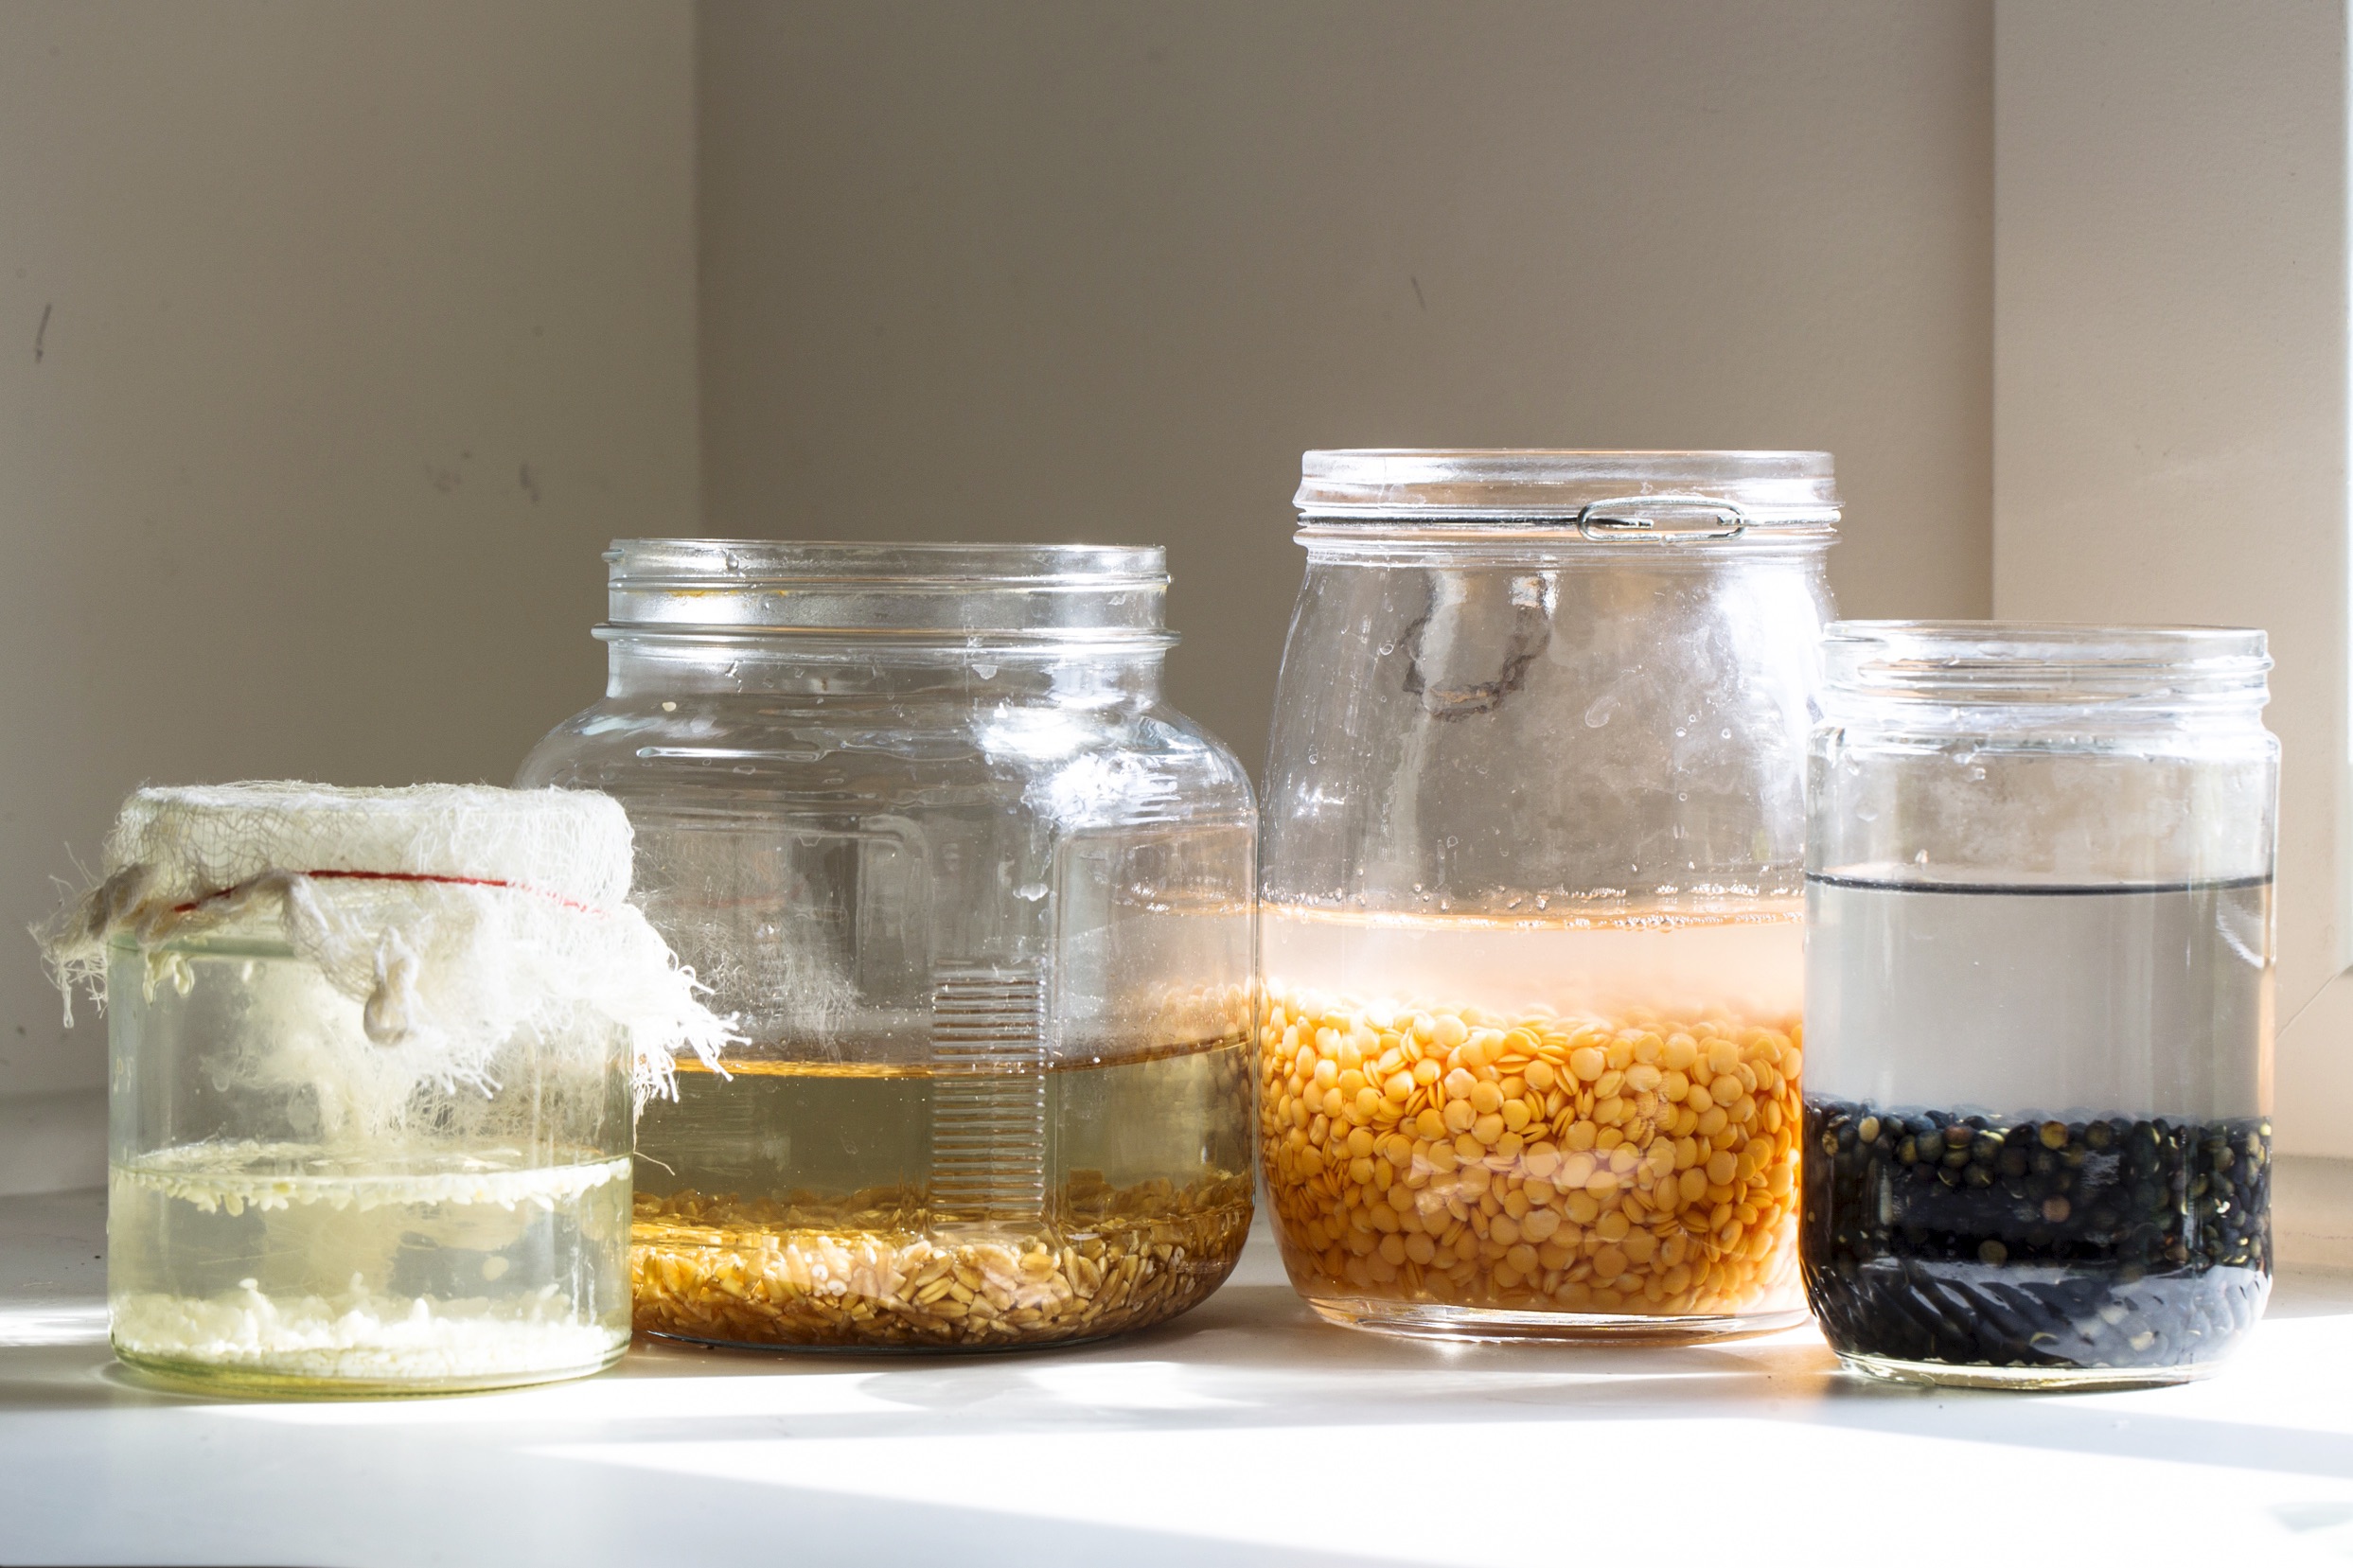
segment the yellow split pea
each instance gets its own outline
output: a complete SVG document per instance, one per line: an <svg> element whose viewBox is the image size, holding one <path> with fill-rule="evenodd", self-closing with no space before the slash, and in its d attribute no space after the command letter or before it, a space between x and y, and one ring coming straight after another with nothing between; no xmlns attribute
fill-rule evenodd
<svg viewBox="0 0 2353 1568"><path fill-rule="evenodd" d="M1306 1292L1513 1310L1651 1315L1719 1315L1795 1308L1801 1041L1798 1020L1754 1021L1633 1010L1606 1018L1532 1013L1509 1017L1470 1007L1375 1012L1349 1002L1276 990L1262 1022L1259 1113L1265 1171L1286 1262Z"/></svg>

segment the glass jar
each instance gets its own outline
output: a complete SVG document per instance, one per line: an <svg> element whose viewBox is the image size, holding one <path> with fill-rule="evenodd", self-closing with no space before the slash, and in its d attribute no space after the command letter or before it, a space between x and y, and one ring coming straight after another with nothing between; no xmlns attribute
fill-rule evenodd
<svg viewBox="0 0 2353 1568"><path fill-rule="evenodd" d="M1800 1055L1803 772L1837 502L1828 454L1766 452L1310 451L1298 499L1308 568L1283 665L1268 766L1262 898L1261 1156L1291 1279L1318 1313L1346 1325L1442 1337L1713 1337L1802 1322L1795 1253Z"/></svg>
<svg viewBox="0 0 2353 1568"><path fill-rule="evenodd" d="M1809 882L1807 1149L1803 1247L1808 1293L1832 1347L1852 1370L1902 1381L2012 1387L2076 1387L2176 1382L2208 1372L2259 1317L2269 1292L2273 872L2278 746L2260 722L2270 663L2259 630L1856 622L1831 628L1825 719L1813 739Z"/></svg>
<svg viewBox="0 0 2353 1568"><path fill-rule="evenodd" d="M1255 814L1247 779L1230 752L1161 702L1163 554L1156 548L640 540L611 550L609 695L541 743L522 776L610 791L633 819L644 907L746 1036L715 1071L681 1070L676 1101L650 1103L639 1127L633 1263L637 1327L655 1334L730 1346L948 1348L1038 1345L1098 1337L1164 1320L1206 1298L1235 1264L1250 1221L1247 1053Z"/></svg>
<svg viewBox="0 0 2353 1568"><path fill-rule="evenodd" d="M113 1347L134 1368L225 1390L310 1395L434 1392L527 1383L593 1372L622 1355L629 1337L627 1254L633 1078L657 1078L674 1043L720 1031L627 898L628 825L610 800L457 786L372 791L245 784L137 793L107 844L108 877L45 933L62 981L97 983L110 1022L109 1300Z"/></svg>

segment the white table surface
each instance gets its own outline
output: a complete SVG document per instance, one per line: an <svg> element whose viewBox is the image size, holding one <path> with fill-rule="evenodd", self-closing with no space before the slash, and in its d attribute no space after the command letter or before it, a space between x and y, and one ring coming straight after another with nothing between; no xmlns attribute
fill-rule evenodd
<svg viewBox="0 0 2353 1568"><path fill-rule="evenodd" d="M2259 1333L2222 1376L2203 1385L2065 1397L1890 1390L1843 1378L1811 1330L1710 1348L1446 1348L1391 1341L1320 1325L1292 1296L1262 1234L1231 1284L1185 1319L1108 1346L991 1357L757 1356L643 1345L602 1378L513 1393L370 1402L230 1402L156 1392L116 1369L104 1345L100 1195L0 1199L0 1563L502 1564L826 1563L1805 1563L1968 1568L2096 1561L2234 1565L2353 1559L2353 1275L2291 1273Z"/></svg>

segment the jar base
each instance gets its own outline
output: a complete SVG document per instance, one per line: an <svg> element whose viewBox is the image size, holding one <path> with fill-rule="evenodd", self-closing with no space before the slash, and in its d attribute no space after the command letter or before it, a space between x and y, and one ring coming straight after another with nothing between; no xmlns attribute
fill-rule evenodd
<svg viewBox="0 0 2353 1568"><path fill-rule="evenodd" d="M1363 1297L1306 1295L1307 1305L1324 1320L1343 1327L1398 1337L1464 1343L1536 1342L1681 1345L1735 1340L1780 1331L1806 1324L1810 1315L1802 1309L1739 1314L1679 1315L1675 1316L1516 1311Z"/></svg>
<svg viewBox="0 0 2353 1568"><path fill-rule="evenodd" d="M2220 1368L2219 1361L2148 1367L2061 1367L1921 1362L1840 1351L1841 1370L1865 1380L1918 1387L1948 1387L2035 1392L2094 1392L2163 1386L2207 1378Z"/></svg>
<svg viewBox="0 0 2353 1568"><path fill-rule="evenodd" d="M533 1367L510 1372L410 1379L323 1376L164 1358L112 1346L116 1360L133 1376L178 1392L260 1399L343 1400L412 1398L487 1392L575 1380L599 1373L617 1364L628 1348L626 1338L595 1360L571 1365Z"/></svg>
<svg viewBox="0 0 2353 1568"><path fill-rule="evenodd" d="M900 1342L842 1343L733 1340L658 1330L640 1329L639 1335L647 1340L693 1349L789 1357L793 1356L912 1358L1019 1355L1093 1346L1159 1326L1152 1324L1061 1338L1011 1339L991 1343L919 1343Z"/></svg>

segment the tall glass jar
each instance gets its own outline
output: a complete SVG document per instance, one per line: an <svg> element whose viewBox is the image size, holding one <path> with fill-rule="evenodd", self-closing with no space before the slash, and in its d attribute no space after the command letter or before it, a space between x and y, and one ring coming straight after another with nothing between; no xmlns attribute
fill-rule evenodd
<svg viewBox="0 0 2353 1568"><path fill-rule="evenodd" d="M1449 1337L1710 1337L1801 1322L1795 1253L1800 1056L1803 760L1829 597L1822 568L1839 511L1828 454L1785 452L1310 451L1298 499L1308 568L1284 658L1268 764L1262 907L1261 1156L1292 1281L1324 1317L1356 1327Z"/></svg>
<svg viewBox="0 0 2353 1568"><path fill-rule="evenodd" d="M541 742L522 777L610 791L631 815L644 907L746 1036L715 1072L681 1070L676 1101L650 1103L639 1126L633 1261L637 1327L659 1335L734 1346L952 1348L1049 1344L1101 1336L1166 1319L1205 1298L1235 1263L1249 1223L1248 1068L1255 808L1231 753L1162 702L1164 558L1158 548L637 540L611 550L609 694Z"/></svg>
<svg viewBox="0 0 2353 1568"><path fill-rule="evenodd" d="M1809 883L1807 1149L1803 1246L1808 1292L1832 1347L1855 1371L1900 1380L1991 1386L2074 1387L2182 1381L2211 1369L2259 1318L2269 1290L2273 871L2278 745L2261 725L2270 661L2259 630L1847 622L1831 628L1825 720L1813 740Z"/></svg>

